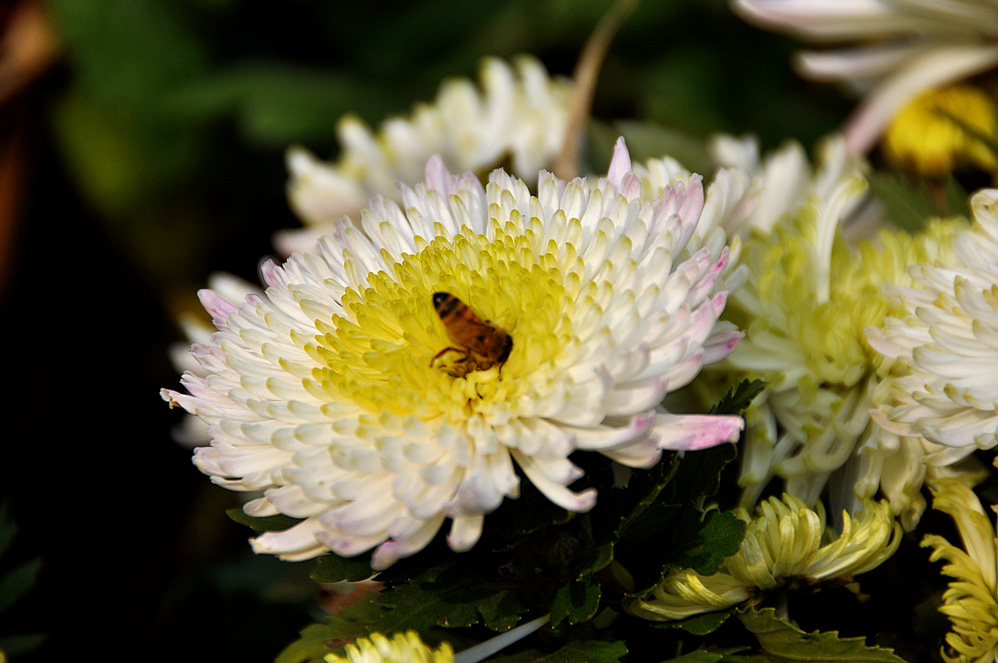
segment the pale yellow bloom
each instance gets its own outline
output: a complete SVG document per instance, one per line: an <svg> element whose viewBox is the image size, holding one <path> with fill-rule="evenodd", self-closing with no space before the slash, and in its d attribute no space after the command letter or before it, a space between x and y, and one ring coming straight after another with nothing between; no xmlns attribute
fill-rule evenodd
<svg viewBox="0 0 998 663"><path fill-rule="evenodd" d="M841 226L843 216L865 188L863 179L841 180L825 197L812 196L809 202L777 223L770 234L757 234L744 247L741 261L751 274L746 285L733 294L727 315L748 332L745 340L717 370L736 370L739 376L763 378L769 384L746 413L747 426L739 481L744 490L742 504L753 505L773 478L782 479L785 491L813 505L831 484L837 500L831 506L853 513L880 491L908 529L915 525L925 505L919 490L928 472L932 476L961 458L933 456L939 450L916 434L903 436L883 429L871 420L870 411L890 399L890 389L880 386L892 367L869 346L864 330L903 310L881 291L885 283L909 283L906 266L934 259L947 249L945 240L960 221L934 224L924 233L914 237L899 231L881 231L876 241L864 240L853 246L845 240Z"/></svg>
<svg viewBox="0 0 998 663"><path fill-rule="evenodd" d="M691 569L681 569L670 574L646 599L633 602L627 609L633 614L655 620L678 620L702 613L726 609L759 594L774 590L788 583L813 583L835 579L845 581L875 568L893 554L899 543L900 526L895 522L888 503L867 501L855 519L843 511L841 533L835 533L826 523L824 507L820 503L813 509L796 497L785 494L782 500L772 497L758 504L753 520L743 507L734 512L749 524L738 552L726 559L716 574L705 576Z"/></svg>
<svg viewBox="0 0 998 663"><path fill-rule="evenodd" d="M998 655L998 572L996 568L996 549L998 542L994 528L974 492L963 482L953 479L945 479L932 483L933 507L951 516L954 520L963 543L963 549L956 547L939 535L927 535L920 545L934 548L929 560L934 561L944 559L947 563L940 572L953 579L943 596L943 605L939 610L951 620L952 630L946 637L946 643L952 651L942 651L943 658L952 663L992 663Z"/></svg>

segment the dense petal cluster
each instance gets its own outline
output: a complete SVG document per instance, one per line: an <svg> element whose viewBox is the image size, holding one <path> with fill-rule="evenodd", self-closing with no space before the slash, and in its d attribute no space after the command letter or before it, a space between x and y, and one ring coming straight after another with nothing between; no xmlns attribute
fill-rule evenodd
<svg viewBox="0 0 998 663"><path fill-rule="evenodd" d="M913 262L910 271L914 287L894 287L888 292L903 307L896 317L885 319L882 329L870 329L870 343L876 350L900 364L899 375L890 383L895 402L881 406L877 419L885 429L899 435L918 435L946 448L945 455L958 459L979 448L990 448L998 444L998 306L998 189L978 191L971 200L975 225L953 239L953 258L936 264L929 260Z"/></svg>
<svg viewBox="0 0 998 663"><path fill-rule="evenodd" d="M847 581L878 566L893 554L900 542L900 527L895 521L887 504L868 501L854 519L843 511L841 532L836 535L826 524L824 509L820 501L813 510L797 497L785 494L782 499L771 497L757 505L754 519L741 507L734 512L747 523L747 530L738 552L726 559L716 574L705 576L691 569L673 571L645 600L635 601L627 607L631 613L653 620L678 620L702 613L727 609L760 593L774 590L788 582L809 583L832 580Z"/></svg>
<svg viewBox="0 0 998 663"><path fill-rule="evenodd" d="M195 451L195 463L217 483L234 490L264 492L244 507L252 516L288 515L302 521L285 531L264 533L253 541L254 549L290 559L308 558L329 551L352 556L373 548L372 566L381 569L427 545L448 517L453 521L447 542L456 550L468 550L480 537L484 515L518 494L520 479L513 465L555 504L581 512L595 504L594 491L573 492L569 487L582 473L567 457L576 450L595 451L631 467L651 466L665 449L695 449L737 439L743 422L735 416L673 415L658 406L666 394L688 384L704 365L727 357L743 335L730 323L717 323L728 296L716 288L728 258L724 250L715 258L707 247L687 253L705 201L698 176L648 202L621 140L605 177L593 184L582 178L567 182L542 172L535 196L524 182L496 169L485 188L472 173L452 176L438 158L427 163L425 183L403 190L403 207L376 197L357 225L344 219L311 252L293 255L282 267L268 262L261 268L267 291L235 303L210 290L200 294L218 332L192 349L201 369L184 373L185 394L164 389L164 397L205 421L213 442ZM471 324L486 336L502 329L512 340L506 356L486 361L455 336L455 324ZM450 293L469 308L449 325L434 308L434 293Z"/></svg>
<svg viewBox="0 0 998 663"><path fill-rule="evenodd" d="M486 173L508 161L510 172L533 185L539 170L549 166L561 148L568 122L571 87L569 80L551 79L541 63L530 57L517 58L513 66L493 57L483 63L479 88L469 79L453 79L443 84L434 103L418 105L410 116L387 119L376 134L354 115L341 119L336 129L343 150L336 163L322 162L302 147L292 148L286 157L289 171L288 194L291 207L307 226L304 230L288 231L274 238L278 248L285 256L295 251L311 250L317 238L344 215L355 216L365 207L369 198L378 195L400 202L398 183L413 185L421 179L424 165L431 156L438 153L451 171Z"/></svg>
<svg viewBox="0 0 998 663"><path fill-rule="evenodd" d="M812 79L844 81L865 94L865 99L851 119L845 131L848 146L853 153L863 153L871 147L897 112L922 91L947 85L998 66L998 16L993 3L979 0L950 0L946 2L928 2L921 0L732 0L733 9L750 21L817 42L851 44L837 49L800 54L797 64L802 74Z"/></svg>
<svg viewBox="0 0 998 663"><path fill-rule="evenodd" d="M446 642L434 651L424 643L416 632L408 631L403 633L397 633L390 639L379 633L374 633L370 637L360 638L345 647L345 651L343 656L330 653L325 656L326 663L453 663L454 657L453 648Z"/></svg>
<svg viewBox="0 0 998 663"><path fill-rule="evenodd" d="M869 410L884 402L883 374L890 369L868 345L864 331L898 308L881 290L884 283L906 280L906 265L937 258L953 225L939 223L917 238L901 232L882 231L875 241L863 240L854 246L845 241L841 228L842 217L862 193L865 183L860 178L839 181L826 198L815 196L792 215L782 217L770 234L757 236L747 243L742 258L751 275L746 285L733 296L728 315L747 332L747 338L720 368L767 380L768 386L745 415L749 428L743 448L740 484L744 487L743 504L753 505L773 478L783 479L785 491L813 505L828 487L835 510L854 511L880 490L909 528L915 525L925 505L919 489L930 467L930 450L920 436L900 437L872 423ZM944 466L957 459L936 458L937 465Z"/></svg>
<svg viewBox="0 0 998 663"><path fill-rule="evenodd" d="M933 508L950 515L954 519L965 549L956 547L938 535L926 535L920 545L933 548L930 561L946 560L941 573L954 579L942 596L943 604L939 609L952 622L952 631L946 635L946 642L953 653L942 652L943 658L950 663L993 663L998 657L998 574L996 565L998 542L994 528L975 494L964 482L954 479L943 479L932 484Z"/></svg>

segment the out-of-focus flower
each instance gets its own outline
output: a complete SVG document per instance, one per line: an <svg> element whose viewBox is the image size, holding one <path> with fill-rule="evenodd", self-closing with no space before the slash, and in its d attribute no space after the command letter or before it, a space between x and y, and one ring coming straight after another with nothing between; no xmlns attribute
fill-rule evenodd
<svg viewBox="0 0 998 663"><path fill-rule="evenodd" d="M705 365L729 355L742 335L731 324L717 322L728 297L715 284L727 261L726 251L715 259L706 247L682 259L705 203L699 177L649 202L642 201L642 185L620 140L607 173L595 186L582 179L564 182L544 172L535 197L524 183L497 169L484 189L474 173L452 176L438 158L427 163L425 184L403 189L403 206L376 198L361 217L361 229L345 218L311 252L292 256L282 268L268 262L261 270L268 290L237 303L209 290L200 293L218 331L192 350L201 370L183 374L190 396L164 389L163 397L205 420L213 443L195 451L195 463L217 483L233 490L265 492L244 507L253 517L283 514L304 520L288 530L263 534L253 541L254 549L290 559L306 559L330 550L348 557L376 547L371 564L380 569L425 547L449 516L453 521L448 541L454 550L468 550L480 537L484 515L520 490L514 465L553 502L569 510L585 511L595 504L595 492L568 489L582 473L567 457L576 450L597 451L628 466L647 467L656 463L663 449L695 449L737 439L743 420L736 416L674 415L657 407L666 394L689 383ZM477 315L437 315L434 293L450 293ZM510 336L503 353L464 347L496 336L498 328ZM444 317L486 337L462 340L460 325L444 324Z"/></svg>
<svg viewBox="0 0 998 663"><path fill-rule="evenodd" d="M883 355L900 363L899 375L890 382L896 403L881 408L876 417L884 429L900 435L921 435L946 449L945 456L958 459L980 448L992 448L998 440L998 311L998 189L978 191L971 199L974 227L953 238L953 257L935 265L931 259L912 262L911 275L918 287L894 287L888 292L904 309L884 321L883 328L869 330L870 344Z"/></svg>
<svg viewBox="0 0 998 663"><path fill-rule="evenodd" d="M503 164L513 174L534 185L539 169L549 167L561 148L568 123L571 83L563 79L551 79L540 62L526 56L515 60L515 68L496 58L485 59L481 72L481 90L469 79L455 79L443 84L434 103L417 106L410 117L386 120L376 134L359 119L350 115L340 120L337 131L343 151L335 164L321 162L303 148L292 148L286 157L289 171L288 196L293 209L306 225L306 229L281 233L274 240L282 254L312 249L317 238L342 217L357 215L375 194L400 202L399 182L412 186L421 179L424 164L436 153L453 172L473 171L482 175Z"/></svg>
<svg viewBox="0 0 998 663"><path fill-rule="evenodd" d="M833 50L800 53L796 64L802 75L811 79L843 81L866 95L845 128L847 147L856 155L870 149L898 111L919 94L928 89L942 87L998 66L998 16L992 3L979 0L949 0L945 2L927 2L923 0L731 0L732 8L749 21L817 42L852 44Z"/></svg>
<svg viewBox="0 0 998 663"><path fill-rule="evenodd" d="M729 273L724 275L724 289L735 290L746 280L748 270L739 260L743 240L757 234L768 234L779 221L799 211L813 196L825 201L844 182L863 177L867 169L866 161L847 154L841 135L830 135L819 144L817 169L813 169L802 146L797 142L789 141L773 153L760 157L758 141L750 136L740 138L723 134L712 137L707 149L718 167L713 179L708 186L704 208L700 221L690 243L694 247L708 246L716 257L723 246L730 247ZM646 197L676 185L687 186L692 173L669 156L634 165L634 171L641 179ZM856 197L842 212L844 231L856 236L868 234L871 227L879 228L883 221L882 208L867 198Z"/></svg>
<svg viewBox="0 0 998 663"><path fill-rule="evenodd" d="M837 534L826 524L824 506L819 502L814 510L794 496L784 495L782 500L772 497L757 505L754 518L741 506L734 512L747 523L747 530L738 552L726 559L716 574L705 576L691 569L674 570L645 600L635 601L627 607L630 613L654 620L678 620L702 613L726 609L760 594L772 591L788 583L809 584L832 580L847 583L855 576L876 568L893 554L900 542L900 527L892 517L890 507L884 502L865 501L863 509L854 518L843 512L841 533Z"/></svg>
<svg viewBox="0 0 998 663"><path fill-rule="evenodd" d="M446 641L436 650L432 649L424 643L416 632L408 631L404 633L397 633L390 639L379 633L374 633L370 637L360 638L345 647L345 655L327 654L324 659L328 663L453 663L454 659L453 649Z"/></svg>
<svg viewBox="0 0 998 663"><path fill-rule="evenodd" d="M944 638L953 653L941 652L944 659L951 663L993 663L998 655L998 579L996 575L996 550L998 542L994 528L975 494L964 482L954 479L944 479L932 483L933 507L951 516L954 520L963 543L963 551L937 535L926 535L920 545L933 548L930 561L946 560L941 573L954 579L942 596L943 605L938 609L950 619L953 628Z"/></svg>
<svg viewBox="0 0 998 663"><path fill-rule="evenodd" d="M828 136L819 143L816 156L816 168L812 166L804 149L797 141L788 141L778 149L761 157L757 140L751 137L735 137L721 134L711 139L707 147L713 159L728 172L743 172L751 178L743 195L739 213L732 214L723 225L730 236L745 238L754 233L769 234L778 222L796 213L814 197L820 200L830 200L835 191L846 182L864 177L869 167L865 160L850 154L841 135L835 134ZM857 196L847 202L842 212L841 227L848 238L870 235L883 224L883 209L870 197Z"/></svg>
<svg viewBox="0 0 998 663"><path fill-rule="evenodd" d="M941 177L950 174L960 165L971 164L990 173L998 173L998 160L993 145L998 145L998 107L990 96L981 89L967 86L953 86L945 89L923 92L900 111L889 126L883 140L884 154L892 166L911 169L923 175Z"/></svg>
<svg viewBox="0 0 998 663"><path fill-rule="evenodd" d="M810 202L777 223L770 234L760 234L746 243L742 258L751 275L747 284L733 295L727 316L748 331L746 339L718 369L764 379L769 384L745 414L748 427L742 453L740 484L744 487L743 504L752 505L775 476L783 480L785 491L813 505L828 487L833 511L846 510L853 513L880 490L908 528L913 527L925 506L919 490L928 469L927 450L919 436L901 438L872 423L868 410L884 402L880 373L889 369L865 341L864 329L881 321L896 305L880 291L885 282L904 282L906 265L937 258L954 223L937 223L915 239L902 232L881 230L876 242L864 240L854 247L845 241L839 224L843 214L865 190L863 179L841 180L824 199L812 195ZM944 466L956 459L936 458L934 462Z"/></svg>

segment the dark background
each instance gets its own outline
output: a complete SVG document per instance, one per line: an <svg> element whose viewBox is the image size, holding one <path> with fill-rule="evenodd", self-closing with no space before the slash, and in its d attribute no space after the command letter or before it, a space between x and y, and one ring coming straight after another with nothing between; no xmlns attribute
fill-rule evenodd
<svg viewBox="0 0 998 663"><path fill-rule="evenodd" d="M291 565L251 555L246 540L250 533L223 515L237 497L211 485L169 433L181 416L159 398L159 388L178 385L166 348L180 338L173 317L197 306L194 294L212 271L229 271L252 280L274 231L299 225L285 205L283 152L290 143L304 144L326 159L335 157L334 121L348 110L374 124L432 98L444 77L476 75L481 56L533 53L555 74L570 75L583 41L609 3L562 0L361 3L229 0L55 0L41 4L61 48L46 70L0 107L0 145L17 175L7 206L0 256L0 298L5 376L0 491L19 530L12 549L0 558L0 575L37 556L43 561L36 586L11 612L0 614L0 635L43 631L49 638L39 649L15 660L39 661L94 653L103 660L270 660L318 614L308 564ZM834 90L809 86L795 77L787 64L794 44L742 24L720 0L674 0L642 3L613 44L597 90L594 115L601 120L642 119L704 139L711 131L755 132L767 148L794 136L807 146L841 120L849 106Z"/></svg>

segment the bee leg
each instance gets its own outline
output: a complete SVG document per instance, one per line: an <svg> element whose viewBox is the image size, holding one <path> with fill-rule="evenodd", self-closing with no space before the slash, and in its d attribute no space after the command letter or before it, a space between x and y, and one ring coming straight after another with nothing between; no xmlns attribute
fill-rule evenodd
<svg viewBox="0 0 998 663"><path fill-rule="evenodd" d="M435 355L431 360L430 367L433 367L435 362L449 352L453 351L462 354L464 354L467 358L468 352L460 348L452 347L446 347Z"/></svg>

